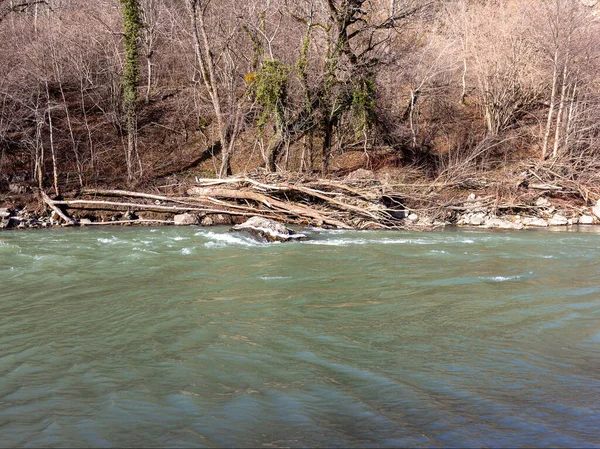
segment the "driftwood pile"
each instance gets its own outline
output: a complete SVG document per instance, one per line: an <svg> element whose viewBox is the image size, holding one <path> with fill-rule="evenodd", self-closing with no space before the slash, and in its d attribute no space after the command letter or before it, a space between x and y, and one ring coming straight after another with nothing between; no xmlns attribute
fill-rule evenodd
<svg viewBox="0 0 600 449"><path fill-rule="evenodd" d="M179 185L169 193L161 193L157 188L153 193L118 190L84 189L65 199L52 199L42 192L42 199L54 213L55 219L65 225L80 224L73 216L105 217L85 224L174 224L176 214L190 214L203 224L226 224L239 223L252 216L260 216L288 224L345 229L428 229L450 223L462 224L460 218L478 208L493 216L516 214L534 217L543 217L547 207L538 203L539 197L550 197L568 216L588 213L588 205L600 197L600 193L586 185L540 171L529 169L520 175L490 180L465 173L458 179L429 182L398 182L398 178L387 179L365 170L359 170L342 179L322 179L306 175L285 173L271 174L257 172L250 176L215 179L196 178L195 184Z"/></svg>
<svg viewBox="0 0 600 449"><path fill-rule="evenodd" d="M42 192L43 201L68 225L78 224L66 211L78 211L79 215L86 211L109 211L128 212L130 217L145 212L154 212L153 216L164 215L164 220L143 218L121 219L114 221L102 221L87 224L113 224L143 222L173 223L172 217L176 214L187 213L195 215L201 218L213 215L227 215L233 218L240 217L260 216L291 224L346 229L403 229L404 207L396 194L383 192L381 182L372 180L342 181L319 179L291 181L283 178L258 180L248 177L235 177L223 179L196 179L196 183L186 189L185 195L148 193L120 190L85 189L70 199L53 200Z"/></svg>

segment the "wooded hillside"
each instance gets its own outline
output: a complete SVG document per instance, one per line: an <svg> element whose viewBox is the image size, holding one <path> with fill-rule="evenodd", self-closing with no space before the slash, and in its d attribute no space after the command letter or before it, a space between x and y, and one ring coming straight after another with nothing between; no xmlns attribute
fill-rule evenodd
<svg viewBox="0 0 600 449"><path fill-rule="evenodd" d="M435 183L484 172L535 167L542 183L560 179L589 186L598 185L600 174L600 6L593 0L43 0L0 0L0 193L19 193L33 186L55 192L88 187L161 185L169 177L223 177L262 167L269 170L343 175L355 169L405 168Z"/></svg>

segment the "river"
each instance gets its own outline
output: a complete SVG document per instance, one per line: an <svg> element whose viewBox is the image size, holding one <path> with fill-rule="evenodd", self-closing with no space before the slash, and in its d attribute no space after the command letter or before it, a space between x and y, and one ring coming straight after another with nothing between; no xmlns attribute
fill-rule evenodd
<svg viewBox="0 0 600 449"><path fill-rule="evenodd" d="M265 245L229 233L223 228L133 228L71 229L0 233L0 446L59 447L297 447L316 446L339 447L600 447L600 233L535 231L497 232L458 230L432 233L311 231L307 242Z"/></svg>

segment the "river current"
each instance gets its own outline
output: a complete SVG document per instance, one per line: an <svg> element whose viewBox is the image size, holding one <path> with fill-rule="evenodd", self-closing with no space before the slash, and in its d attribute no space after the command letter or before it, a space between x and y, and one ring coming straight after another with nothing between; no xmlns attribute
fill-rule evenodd
<svg viewBox="0 0 600 449"><path fill-rule="evenodd" d="M339 447L600 447L600 234L593 232L518 231L514 232L452 231L435 233L310 231L309 241L264 245L220 228L113 228L0 233L0 447L299 447L316 446Z"/></svg>

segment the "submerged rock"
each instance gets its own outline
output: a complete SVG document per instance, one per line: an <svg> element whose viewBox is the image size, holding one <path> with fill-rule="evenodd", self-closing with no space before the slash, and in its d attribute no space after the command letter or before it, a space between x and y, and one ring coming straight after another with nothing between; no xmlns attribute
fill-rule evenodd
<svg viewBox="0 0 600 449"><path fill-rule="evenodd" d="M285 242L295 240L301 240L306 238L305 234L298 233L282 224L272 220L263 217L253 216L244 223L234 226L229 230L232 231L246 232L259 241L264 242Z"/></svg>

